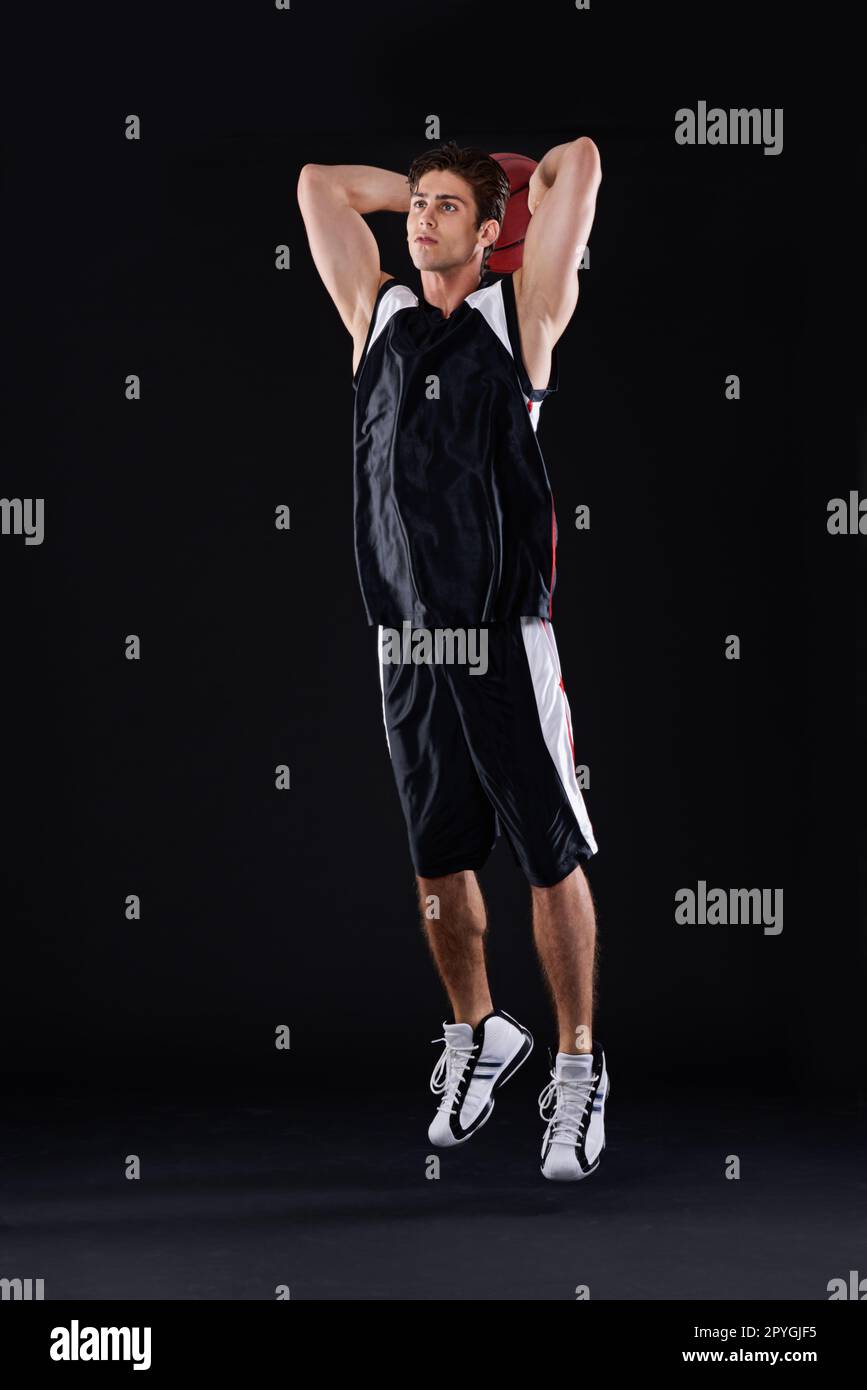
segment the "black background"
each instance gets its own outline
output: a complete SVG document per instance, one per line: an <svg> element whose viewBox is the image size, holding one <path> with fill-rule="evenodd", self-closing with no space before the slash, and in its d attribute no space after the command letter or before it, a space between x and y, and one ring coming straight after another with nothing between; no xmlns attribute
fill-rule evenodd
<svg viewBox="0 0 867 1390"><path fill-rule="evenodd" d="M7 330L1 495L45 498L45 544L2 536L4 1046L0 1063L7 1088L113 1076L134 1089L178 1077L299 1083L358 1069L367 1082L425 1079L440 1021L450 1016L417 923L413 873L384 738L373 629L366 627L352 553L351 344L312 264L294 190L303 163L367 163L405 172L436 112L444 139L540 157L555 143L589 134L601 151L603 178L577 312L560 344L560 391L546 403L539 434L561 522L554 621L599 852L589 871L599 913L600 993L596 1030L627 1085L648 1096L677 1075L708 1086L864 1094L864 926L858 879L864 747L857 717L864 539L827 535L827 500L867 484L857 460L848 335L860 322L852 284L852 199L859 188L860 142L840 107L819 102L803 63L810 41L782 7L716 18L685 10L537 4L511 18L489 7L293 4L72 11L40 6L9 44L2 127ZM493 1000L555 1042L530 933L528 890L501 841L485 871ZM698 104L784 108L784 149L678 146L674 111ZM674 893L702 879L710 886L784 888L784 928L674 925ZM398 215L371 216L386 271L413 276ZM277 1025L291 1027L291 1057L273 1047ZM569 525L579 503L592 508L588 533ZM142 401L124 399L127 374L141 375ZM124 659L127 634L142 637L142 661ZM142 896L142 921L125 920L128 893ZM291 792L274 790L275 766L291 767ZM741 636L741 661L724 660L727 634ZM141 142L123 138L128 114L141 116ZM740 375L742 400L724 399L727 374ZM291 531L273 529L278 505L291 507ZM273 266L279 244L290 247L291 271Z"/></svg>

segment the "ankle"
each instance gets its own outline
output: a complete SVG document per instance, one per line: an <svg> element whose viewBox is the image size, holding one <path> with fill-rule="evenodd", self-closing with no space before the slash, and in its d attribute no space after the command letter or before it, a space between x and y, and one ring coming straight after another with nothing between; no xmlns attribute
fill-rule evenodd
<svg viewBox="0 0 867 1390"><path fill-rule="evenodd" d="M493 1012L493 1005L489 1000L487 1005L478 1005L472 1008L464 1010L455 1010L454 1015L454 1023L468 1023L474 1030L481 1020Z"/></svg>

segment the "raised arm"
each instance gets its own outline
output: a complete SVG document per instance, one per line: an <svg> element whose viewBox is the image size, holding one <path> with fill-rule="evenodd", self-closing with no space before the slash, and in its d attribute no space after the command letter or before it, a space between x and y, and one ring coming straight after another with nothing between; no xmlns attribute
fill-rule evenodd
<svg viewBox="0 0 867 1390"><path fill-rule="evenodd" d="M555 147L547 153L532 174L528 191L528 206L532 215L525 236L522 267L514 276L525 354L542 362L564 331L577 305L579 288L577 270L589 238L601 176L601 163L597 147L587 136Z"/></svg>
<svg viewBox="0 0 867 1390"><path fill-rule="evenodd" d="M302 169L298 180L297 196L308 237L312 258L345 326L355 341L355 357L360 355L368 331L372 309L380 285L392 276L381 270L379 250L374 236L364 219L364 214L382 210L408 213L410 202L409 182L404 175L364 165L329 165L307 164Z"/></svg>

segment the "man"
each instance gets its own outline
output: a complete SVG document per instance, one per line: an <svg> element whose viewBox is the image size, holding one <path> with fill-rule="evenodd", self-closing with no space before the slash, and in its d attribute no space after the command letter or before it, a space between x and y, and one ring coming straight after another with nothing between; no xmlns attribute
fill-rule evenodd
<svg viewBox="0 0 867 1390"><path fill-rule="evenodd" d="M555 346L578 304L578 267L592 224L601 171L595 143L584 137L549 150L531 175L523 265L512 274L494 276L486 266L501 229L510 188L506 172L490 155L449 142L416 158L407 177L369 166L303 166L297 195L315 265L353 341L356 560L368 622L378 624L380 676L386 741L406 821L427 940L454 1012L430 1087L442 1097L428 1137L445 1148L467 1141L491 1117L495 1093L526 1059L534 1044L529 1030L492 1004L485 966L486 909L476 876L501 830L531 887L535 941L556 1010L560 1046L539 1106L546 1123L541 1170L548 1179L579 1179L596 1170L604 1144L604 1106L609 1087L604 1051L591 1032L597 961L593 899L580 863L598 850L576 776L570 714L551 621L557 532L553 500L536 433L541 403L559 384ZM454 632L460 626L485 640L485 668L439 661L394 660L394 633ZM405 214L409 255L421 278L421 294L381 268L377 244L363 216L379 209Z"/></svg>

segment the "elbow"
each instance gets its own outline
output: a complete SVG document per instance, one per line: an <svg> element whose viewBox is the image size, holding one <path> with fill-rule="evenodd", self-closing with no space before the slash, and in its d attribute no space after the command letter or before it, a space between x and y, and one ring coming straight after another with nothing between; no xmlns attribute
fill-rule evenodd
<svg viewBox="0 0 867 1390"><path fill-rule="evenodd" d="M584 136L578 138L571 143L576 157L581 163L583 168L590 171L595 177L597 181L601 179L601 158L598 148L593 140L589 137Z"/></svg>
<svg viewBox="0 0 867 1390"><path fill-rule="evenodd" d="M324 170L324 166L313 163L307 163L301 168L296 185L296 197L300 203L305 193L317 185L321 180Z"/></svg>

